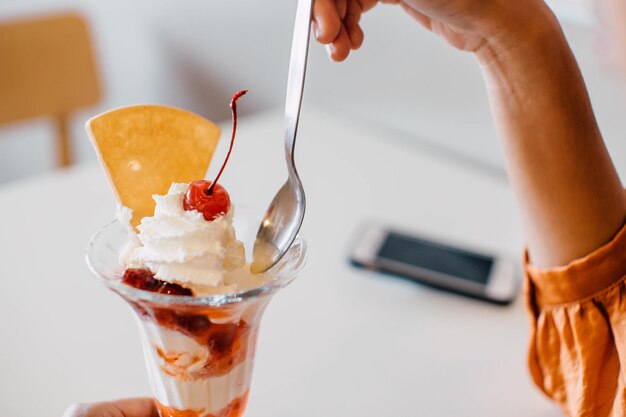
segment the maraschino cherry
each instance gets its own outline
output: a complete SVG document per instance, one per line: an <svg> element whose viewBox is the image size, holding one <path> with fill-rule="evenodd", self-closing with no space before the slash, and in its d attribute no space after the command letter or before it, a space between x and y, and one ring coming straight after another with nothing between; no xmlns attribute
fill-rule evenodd
<svg viewBox="0 0 626 417"><path fill-rule="evenodd" d="M234 94L231 100L230 105L232 116L232 135L229 149L225 159L216 177L213 181L201 180L193 181L189 186L183 201L183 206L186 211L196 210L203 214L204 220L211 221L218 217L227 213L230 207L230 198L228 192L217 182L221 175L229 159L233 146L236 133L237 119L236 101L249 90L243 90Z"/></svg>

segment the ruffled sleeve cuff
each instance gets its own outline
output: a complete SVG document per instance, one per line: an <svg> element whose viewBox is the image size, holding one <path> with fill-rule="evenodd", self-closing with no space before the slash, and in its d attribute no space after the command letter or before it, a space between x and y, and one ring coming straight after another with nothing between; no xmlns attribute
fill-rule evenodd
<svg viewBox="0 0 626 417"><path fill-rule="evenodd" d="M565 266L550 268L540 268L533 266L527 252L525 256L525 270L532 299L537 306L544 306L579 302L591 297L597 293L605 290L621 281L626 275L626 225L624 225L614 238L609 242L585 257L576 260Z"/></svg>

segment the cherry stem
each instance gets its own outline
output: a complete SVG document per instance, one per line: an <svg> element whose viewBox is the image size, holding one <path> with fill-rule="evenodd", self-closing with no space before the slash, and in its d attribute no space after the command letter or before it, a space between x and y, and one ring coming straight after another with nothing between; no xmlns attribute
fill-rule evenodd
<svg viewBox="0 0 626 417"><path fill-rule="evenodd" d="M222 165L217 175L214 180L210 185L205 192L207 195L211 195L215 186L223 171L228 161L233 148L237 125L237 108L236 103L239 98L244 95L249 91L247 90L242 90L235 93L232 98L230 104L232 115L232 133L230 145L228 152Z"/></svg>

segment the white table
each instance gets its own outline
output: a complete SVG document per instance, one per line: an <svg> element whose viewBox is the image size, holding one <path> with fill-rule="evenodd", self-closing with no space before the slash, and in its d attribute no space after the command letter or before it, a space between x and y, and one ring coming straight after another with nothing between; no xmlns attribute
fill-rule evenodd
<svg viewBox="0 0 626 417"><path fill-rule="evenodd" d="M347 261L351 240L359 225L378 219L453 241L499 251L517 260L522 250L521 233L507 181L417 147L405 139L370 126L360 125L304 106L297 152L309 203L303 234L309 242L309 263L300 277L270 303L262 328L248 417L393 416L557 416L560 412L533 387L526 369L527 321L521 297L510 307L497 307L354 268ZM125 303L90 276L82 257L88 237L113 217L114 201L101 168L89 165L0 187L0 415L15 417L59 416L70 403L149 394L136 325ZM282 118L278 110L243 119L232 160L222 179L234 200L264 207L285 177L281 139ZM227 144L225 139L214 161L219 162Z"/></svg>

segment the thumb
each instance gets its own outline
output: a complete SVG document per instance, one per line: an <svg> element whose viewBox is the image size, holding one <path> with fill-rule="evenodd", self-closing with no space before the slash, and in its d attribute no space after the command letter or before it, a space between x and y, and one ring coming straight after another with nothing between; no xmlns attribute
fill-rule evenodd
<svg viewBox="0 0 626 417"><path fill-rule="evenodd" d="M101 402L89 404L75 404L69 407L65 412L62 417L159 417L155 405L154 400L150 398L133 398L106 402Z"/></svg>

